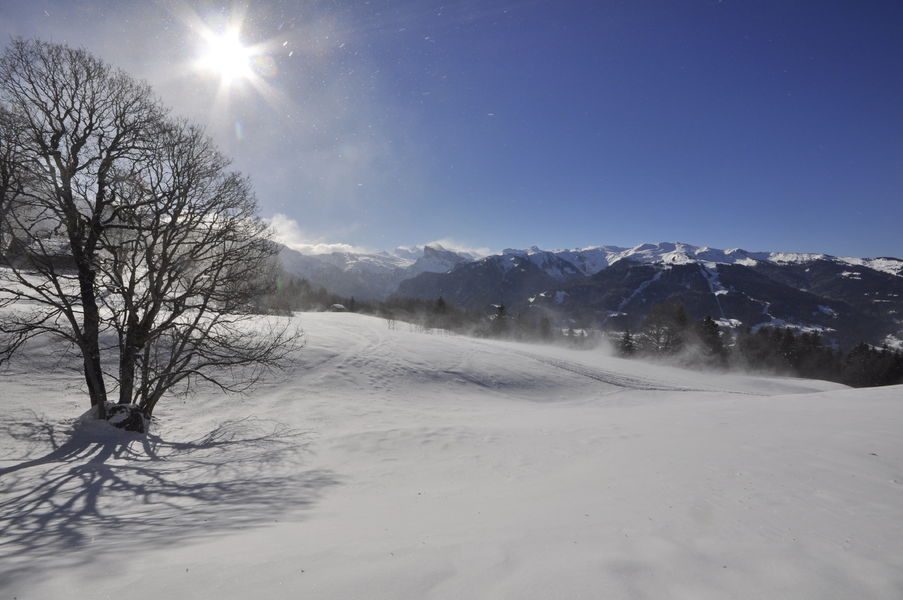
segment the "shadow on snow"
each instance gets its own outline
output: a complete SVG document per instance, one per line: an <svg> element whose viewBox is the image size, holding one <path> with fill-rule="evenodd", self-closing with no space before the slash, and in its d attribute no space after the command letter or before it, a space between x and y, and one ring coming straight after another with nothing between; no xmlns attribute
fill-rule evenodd
<svg viewBox="0 0 903 600"><path fill-rule="evenodd" d="M160 547L278 521L278 517L297 518L296 511L313 505L325 487L338 483L331 471L304 470L300 459L307 445L304 434L274 422L249 419L225 422L198 439L180 442L168 441L156 435L138 436L117 432L100 436L74 427L64 431L33 413L30 418L0 423L0 436L33 454L38 451L46 454L0 469L0 586L24 575L50 568L88 563L111 554L126 556L131 551Z"/></svg>

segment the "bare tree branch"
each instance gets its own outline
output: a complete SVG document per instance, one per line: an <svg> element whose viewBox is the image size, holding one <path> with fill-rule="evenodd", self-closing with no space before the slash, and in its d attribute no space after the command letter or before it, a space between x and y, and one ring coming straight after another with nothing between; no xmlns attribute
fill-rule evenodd
<svg viewBox="0 0 903 600"><path fill-rule="evenodd" d="M259 217L249 181L229 169L229 164L198 127L169 118L146 87L81 50L35 41L14 40L0 60L0 229L0 261L0 303L17 307L0 317L0 364L31 339L48 334L79 348L91 403L103 417L109 391L118 388L118 403L138 405L148 418L161 398L170 393L186 393L202 381L229 392L245 391L268 370L281 364L298 344L299 336L287 322L273 324L268 332L250 324L253 301L269 288L268 267L276 249ZM114 335L112 360L101 338Z"/></svg>

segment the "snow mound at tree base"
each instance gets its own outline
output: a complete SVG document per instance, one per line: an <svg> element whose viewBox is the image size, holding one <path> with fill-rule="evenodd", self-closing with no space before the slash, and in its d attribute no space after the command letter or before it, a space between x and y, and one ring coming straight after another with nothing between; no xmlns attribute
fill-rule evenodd
<svg viewBox="0 0 903 600"><path fill-rule="evenodd" d="M97 407L93 407L81 415L77 420L76 424L77 434L84 436L93 436L114 441L120 438L127 440L133 437L124 434L146 434L149 429L149 422L137 405L129 404L121 404L106 402L106 419L99 419Z"/></svg>

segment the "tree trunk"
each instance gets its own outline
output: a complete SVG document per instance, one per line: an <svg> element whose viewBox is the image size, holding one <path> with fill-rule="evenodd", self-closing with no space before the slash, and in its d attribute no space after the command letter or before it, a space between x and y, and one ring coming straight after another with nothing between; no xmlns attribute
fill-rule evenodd
<svg viewBox="0 0 903 600"><path fill-rule="evenodd" d="M139 349L131 333L126 333L123 346L120 349L120 362L119 367L120 387L118 404L131 404L134 391L136 363L137 354Z"/></svg>
<svg viewBox="0 0 903 600"><path fill-rule="evenodd" d="M82 262L79 265L80 294L83 308L83 335L82 350L84 366L84 373L92 407L96 405L98 418L106 418L106 409L105 405L107 397L101 363L99 337L99 327L100 317L97 305L94 286L95 273Z"/></svg>

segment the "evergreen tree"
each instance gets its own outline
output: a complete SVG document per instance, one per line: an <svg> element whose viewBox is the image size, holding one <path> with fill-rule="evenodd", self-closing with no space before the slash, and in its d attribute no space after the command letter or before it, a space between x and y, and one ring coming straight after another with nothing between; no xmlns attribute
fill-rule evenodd
<svg viewBox="0 0 903 600"><path fill-rule="evenodd" d="M621 338L618 346L618 350L621 355L626 357L634 355L636 351L636 345L633 338L628 328L624 333Z"/></svg>
<svg viewBox="0 0 903 600"><path fill-rule="evenodd" d="M721 332L716 322L710 316L706 316L701 323L699 329L699 338L707 355L714 360L720 362L724 361L726 354Z"/></svg>
<svg viewBox="0 0 903 600"><path fill-rule="evenodd" d="M543 340L550 340L552 337L551 325L550 321L548 317L542 317L540 321L540 335Z"/></svg>
<svg viewBox="0 0 903 600"><path fill-rule="evenodd" d="M508 333L508 320L506 312L506 308L504 304L495 305L496 313L492 322L491 333L497 336L502 336Z"/></svg>

